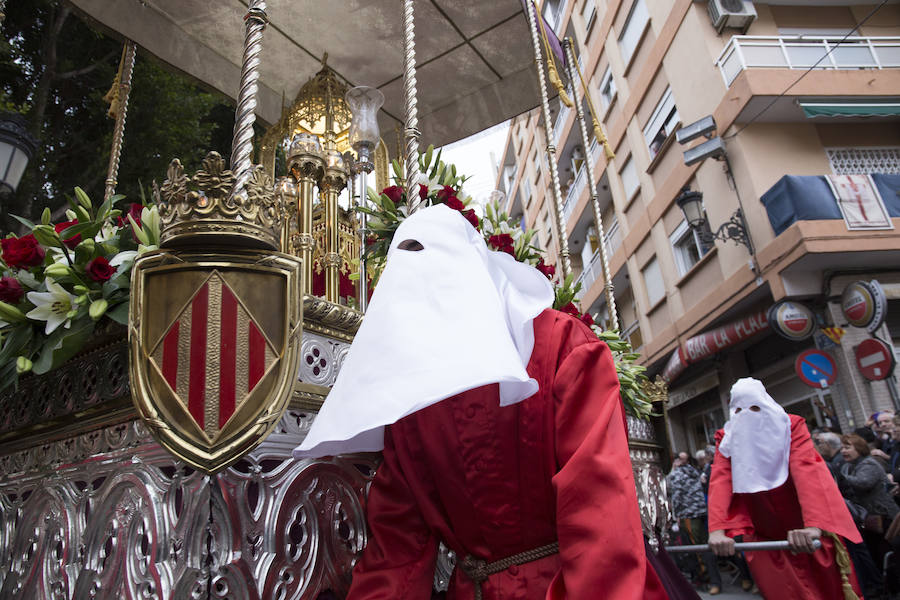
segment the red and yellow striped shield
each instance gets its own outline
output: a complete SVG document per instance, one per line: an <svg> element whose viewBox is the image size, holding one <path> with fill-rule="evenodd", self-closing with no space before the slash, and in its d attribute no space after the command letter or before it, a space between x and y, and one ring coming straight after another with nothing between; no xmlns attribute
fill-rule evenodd
<svg viewBox="0 0 900 600"><path fill-rule="evenodd" d="M131 309L132 387L136 406L161 444L184 460L205 471L214 472L236 460L264 438L282 415L292 393L297 371L302 304L299 263L291 257L243 253L216 260L205 254L184 255L159 252L143 256L134 266Z"/></svg>

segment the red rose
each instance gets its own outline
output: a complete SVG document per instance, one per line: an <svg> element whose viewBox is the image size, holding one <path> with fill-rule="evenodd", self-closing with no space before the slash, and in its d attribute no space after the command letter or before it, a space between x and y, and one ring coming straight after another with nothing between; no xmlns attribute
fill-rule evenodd
<svg viewBox="0 0 900 600"><path fill-rule="evenodd" d="M584 313L580 318L580 319L585 325L590 326L588 327L592 326L596 323L595 322L592 316L588 313Z"/></svg>
<svg viewBox="0 0 900 600"><path fill-rule="evenodd" d="M6 302L12 304L17 304L25 293L21 285L17 279L9 276L4 277L0 278L0 301Z"/></svg>
<svg viewBox="0 0 900 600"><path fill-rule="evenodd" d="M399 186L390 186L382 190L382 194L387 196L395 205L401 203L403 200L403 189Z"/></svg>
<svg viewBox="0 0 900 600"><path fill-rule="evenodd" d="M93 259L88 263L85 269L87 274L93 281L104 282L110 279L115 272L115 268L110 265L108 260L102 256Z"/></svg>
<svg viewBox="0 0 900 600"><path fill-rule="evenodd" d="M462 211L462 215L467 219L474 228L479 229L479 219L475 213L474 209L467 209L469 210Z"/></svg>
<svg viewBox="0 0 900 600"><path fill-rule="evenodd" d="M451 186L443 186L441 190L437 192L436 196L437 202L448 202L449 197L455 197L456 193Z"/></svg>
<svg viewBox="0 0 900 600"><path fill-rule="evenodd" d="M559 309L561 312L577 317L580 315L579 311L573 302L570 302Z"/></svg>
<svg viewBox="0 0 900 600"><path fill-rule="evenodd" d="M448 196L444 201L445 205L451 209L461 211L465 209L465 204L455 196ZM439 199L440 201L440 192L439 193Z"/></svg>
<svg viewBox="0 0 900 600"><path fill-rule="evenodd" d="M366 238L366 246L370 246L375 244L378 240L377 236L374 234L369 234Z"/></svg>
<svg viewBox="0 0 900 600"><path fill-rule="evenodd" d="M62 240L62 241L68 248L73 249L82 241L81 233ZM57 234L61 233L68 228L78 224L78 219L61 223L55 225L54 228Z"/></svg>
<svg viewBox="0 0 900 600"><path fill-rule="evenodd" d="M536 266L537 269L549 279L553 278L555 274L555 266L545 264L543 258L540 258Z"/></svg>
<svg viewBox="0 0 900 600"><path fill-rule="evenodd" d="M129 214L138 226L142 225L141 217L143 208L143 205L139 203L130 203L128 211L125 216L120 216L117 223L119 227L130 227L130 223L127 217Z"/></svg>
<svg viewBox="0 0 900 600"><path fill-rule="evenodd" d="M420 199L424 201L427 197L429 191L427 186L420 184L419 185L419 195Z"/></svg>
<svg viewBox="0 0 900 600"><path fill-rule="evenodd" d="M36 266L43 262L45 255L45 251L33 234L29 234L20 238L8 238L0 240L0 246L2 246L2 257L8 266L16 268Z"/></svg>
<svg viewBox="0 0 900 600"><path fill-rule="evenodd" d="M512 246L514 243L513 239L510 234L497 234L489 237L488 243L495 248L500 249L506 246Z"/></svg>

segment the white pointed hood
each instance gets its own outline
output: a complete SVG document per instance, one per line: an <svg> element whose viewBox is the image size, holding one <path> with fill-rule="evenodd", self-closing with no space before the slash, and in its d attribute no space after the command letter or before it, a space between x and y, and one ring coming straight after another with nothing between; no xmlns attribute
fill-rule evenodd
<svg viewBox="0 0 900 600"><path fill-rule="evenodd" d="M761 381L753 378L741 378L731 388L730 417L724 428L725 434L719 446L719 451L731 460L733 493L752 493L774 489L784 484L788 476L791 438L790 419L786 412L766 391Z"/></svg>
<svg viewBox="0 0 900 600"><path fill-rule="evenodd" d="M383 427L423 408L464 391L492 383L500 383L500 405L508 405L529 398L539 387L526 371L534 345L533 319L553 303L554 294L548 279L533 267L517 262L507 254L489 250L481 236L458 211L439 205L417 211L399 225L388 253L388 259L361 325L334 385L305 440L293 451L296 458L383 450ZM408 240L417 241L423 248L417 251L397 247Z"/></svg>

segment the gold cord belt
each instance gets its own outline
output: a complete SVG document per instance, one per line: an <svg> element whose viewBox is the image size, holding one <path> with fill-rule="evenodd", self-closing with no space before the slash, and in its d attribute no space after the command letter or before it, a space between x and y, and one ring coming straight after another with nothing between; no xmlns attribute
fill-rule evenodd
<svg viewBox="0 0 900 600"><path fill-rule="evenodd" d="M559 549L558 541L553 543L513 555L493 562L489 562L467 555L459 565L464 574L474 583L475 591L475 600L482 600L482 585L491 575L501 572L514 565L520 565L540 559L558 553Z"/></svg>

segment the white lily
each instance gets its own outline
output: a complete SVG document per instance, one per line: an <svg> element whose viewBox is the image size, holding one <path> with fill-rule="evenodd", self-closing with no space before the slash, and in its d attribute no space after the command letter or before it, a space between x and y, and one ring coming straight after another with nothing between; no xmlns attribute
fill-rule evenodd
<svg viewBox="0 0 900 600"><path fill-rule="evenodd" d="M71 319L67 315L73 308L76 296L68 292L60 285L48 277L45 281L47 292L28 292L27 299L37 307L26 314L27 318L46 321L45 334L49 335L62 324L67 329L71 324Z"/></svg>
<svg viewBox="0 0 900 600"><path fill-rule="evenodd" d="M158 249L158 246L154 245L146 246L140 243L137 251L131 251L131 250L119 252L109 261L111 266L118 267L121 265L125 265L125 269L130 268L135 259L146 252L152 251Z"/></svg>

